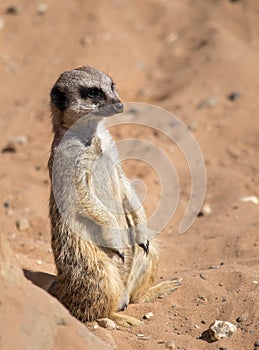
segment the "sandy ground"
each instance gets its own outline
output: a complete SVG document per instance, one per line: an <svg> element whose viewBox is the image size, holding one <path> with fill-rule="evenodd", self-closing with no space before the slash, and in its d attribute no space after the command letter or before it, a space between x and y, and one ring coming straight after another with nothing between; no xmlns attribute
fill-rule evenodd
<svg viewBox="0 0 259 350"><path fill-rule="evenodd" d="M207 183L205 202L211 209L210 215L200 216L185 234L178 234L178 226L190 197L190 174L185 160L173 142L156 133L145 131L145 139L155 142L158 147L166 151L176 167L181 187L179 204L174 217L160 235L162 251L157 281L178 277L183 278L181 287L172 296L142 305L130 305L125 313L140 318L149 311L155 315L140 328L120 329L105 335L107 341L116 343L118 349L166 349L166 341L173 340L177 349L225 349L229 350L252 349L259 340L258 268L259 264L259 204L239 200L246 196L259 197L259 121L258 117L259 65L259 9L257 0L229 1L225 0L181 1L158 0L124 1L114 0L89 2L81 0L66 2L55 0L47 2L47 9L37 1L22 0L14 2L3 0L0 4L0 75L1 79L0 98L1 161L0 174L0 206L1 234L6 236L22 268L28 270L26 275L36 283L55 272L50 244L50 232L48 218L49 177L46 166L52 137L49 107L49 90L62 71L83 65L92 65L110 74L114 78L123 101L149 102L177 115L193 133L200 146L206 163ZM131 161L124 165L128 176L141 178L146 184L148 195L145 206L149 214L159 198L159 184L154 173L138 162ZM237 333L230 339L209 343L199 336L217 319L230 321L238 327ZM144 134L139 128L123 127L113 130L117 139ZM30 225L19 230L16 223L25 218ZM92 323L86 326L97 335L104 337L101 328L95 331Z"/></svg>

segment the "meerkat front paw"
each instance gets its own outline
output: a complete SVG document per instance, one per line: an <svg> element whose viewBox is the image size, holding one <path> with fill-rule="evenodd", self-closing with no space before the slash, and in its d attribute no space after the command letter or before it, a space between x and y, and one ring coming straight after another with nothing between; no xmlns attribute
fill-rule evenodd
<svg viewBox="0 0 259 350"><path fill-rule="evenodd" d="M146 243L140 243L139 246L143 249L147 256L149 252L149 240L147 240Z"/></svg>

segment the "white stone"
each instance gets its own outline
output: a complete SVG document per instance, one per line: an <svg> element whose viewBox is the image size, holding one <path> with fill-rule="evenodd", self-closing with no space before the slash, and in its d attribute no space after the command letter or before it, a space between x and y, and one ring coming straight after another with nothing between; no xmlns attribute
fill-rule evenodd
<svg viewBox="0 0 259 350"><path fill-rule="evenodd" d="M201 212L202 214L206 216L206 215L210 215L212 212L212 210L209 204L204 204L202 207Z"/></svg>
<svg viewBox="0 0 259 350"><path fill-rule="evenodd" d="M152 312L147 312L149 313L145 314L143 318L148 320L154 316Z"/></svg>
<svg viewBox="0 0 259 350"><path fill-rule="evenodd" d="M167 341L166 344L166 348L169 349L176 349L176 346L174 342L172 341Z"/></svg>
<svg viewBox="0 0 259 350"><path fill-rule="evenodd" d="M0 30L2 30L4 28L5 22L3 18L1 16L0 19Z"/></svg>
<svg viewBox="0 0 259 350"><path fill-rule="evenodd" d="M97 323L100 324L98 325L104 328L112 330L116 329L116 323L112 320L108 318L100 318L102 319L97 319Z"/></svg>
<svg viewBox="0 0 259 350"><path fill-rule="evenodd" d="M48 4L46 3L41 3L37 6L37 10L39 14L44 14L48 9Z"/></svg>
<svg viewBox="0 0 259 350"><path fill-rule="evenodd" d="M17 228L21 231L24 231L28 229L30 226L29 221L25 218L21 218L22 219L18 219L16 222L16 224Z"/></svg>
<svg viewBox="0 0 259 350"><path fill-rule="evenodd" d="M237 327L233 324L227 321L216 320L213 324L210 325L209 330L210 335L212 340L216 341L219 340L229 338L237 331Z"/></svg>
<svg viewBox="0 0 259 350"><path fill-rule="evenodd" d="M259 201L258 197L254 196L244 196L246 197L242 197L239 199L243 202L251 202L255 204L258 204L259 202Z"/></svg>

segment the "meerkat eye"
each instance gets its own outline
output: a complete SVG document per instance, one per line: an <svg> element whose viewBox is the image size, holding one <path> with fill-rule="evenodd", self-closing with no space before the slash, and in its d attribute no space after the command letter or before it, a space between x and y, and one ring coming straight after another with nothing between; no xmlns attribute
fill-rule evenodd
<svg viewBox="0 0 259 350"><path fill-rule="evenodd" d="M112 92L114 92L115 88L115 84L116 83L112 82L111 87Z"/></svg>
<svg viewBox="0 0 259 350"><path fill-rule="evenodd" d="M87 92L87 96L90 98L101 97L103 94L102 90L97 88L90 88L92 89L88 89Z"/></svg>
<svg viewBox="0 0 259 350"><path fill-rule="evenodd" d="M81 87L79 91L80 93L81 98L85 99L86 98L99 98L97 99L105 98L105 96L102 90L98 88L89 88Z"/></svg>

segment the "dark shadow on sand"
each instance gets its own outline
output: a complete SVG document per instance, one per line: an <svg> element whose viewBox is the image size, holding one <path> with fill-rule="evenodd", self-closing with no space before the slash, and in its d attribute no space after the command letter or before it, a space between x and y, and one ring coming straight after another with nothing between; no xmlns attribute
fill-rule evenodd
<svg viewBox="0 0 259 350"><path fill-rule="evenodd" d="M31 271L32 270L23 269L24 276L34 284L39 287L46 291L48 291L50 284L54 281L56 276L54 275L43 272Z"/></svg>
<svg viewBox="0 0 259 350"><path fill-rule="evenodd" d="M200 339L207 342L207 343L211 343L215 342L215 341L211 339L210 333L209 330L205 330L207 331L204 331L201 335L199 339Z"/></svg>

